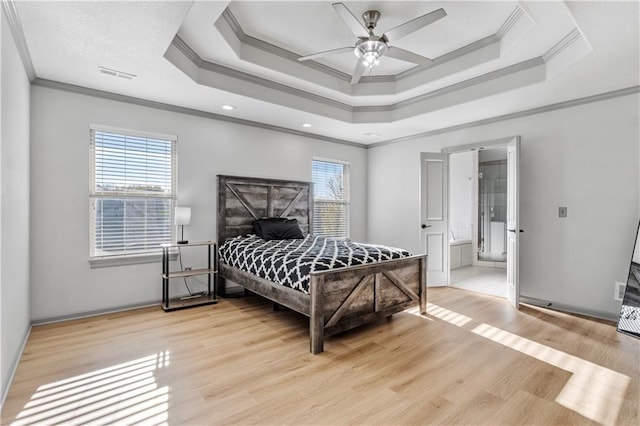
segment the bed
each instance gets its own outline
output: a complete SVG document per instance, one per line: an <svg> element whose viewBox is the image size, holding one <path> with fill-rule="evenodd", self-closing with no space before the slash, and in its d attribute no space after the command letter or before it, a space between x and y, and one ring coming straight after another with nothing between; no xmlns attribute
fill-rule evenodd
<svg viewBox="0 0 640 426"><path fill-rule="evenodd" d="M426 255L419 255L313 272L309 274L307 292L281 285L226 263L223 256L219 256L218 274L220 295L224 297L226 293L225 279L231 281L258 295L309 317L310 325L310 351L314 354L324 351L324 337L390 316L411 307L419 306L421 314L426 313ZM262 218L288 218L296 220L303 234L310 238L313 224L313 197L312 184L307 182L218 175L218 188L217 238L219 246L223 246L226 241L254 233L253 221Z"/></svg>

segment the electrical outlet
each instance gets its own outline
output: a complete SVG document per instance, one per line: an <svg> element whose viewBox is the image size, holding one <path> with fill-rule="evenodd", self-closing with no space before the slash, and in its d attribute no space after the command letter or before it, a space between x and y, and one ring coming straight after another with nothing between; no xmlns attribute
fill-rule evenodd
<svg viewBox="0 0 640 426"><path fill-rule="evenodd" d="M193 269L190 267L185 267L184 270L186 271L190 271Z"/></svg>
<svg viewBox="0 0 640 426"><path fill-rule="evenodd" d="M622 301L624 297L626 286L626 284L622 282L615 282L614 287L614 300L618 301Z"/></svg>
<svg viewBox="0 0 640 426"><path fill-rule="evenodd" d="M567 207L559 207L558 212L558 216L561 218L566 218L567 216Z"/></svg>

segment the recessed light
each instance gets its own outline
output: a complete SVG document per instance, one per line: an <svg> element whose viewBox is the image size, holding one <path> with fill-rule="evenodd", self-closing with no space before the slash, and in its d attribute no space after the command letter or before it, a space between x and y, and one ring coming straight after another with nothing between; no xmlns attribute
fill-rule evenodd
<svg viewBox="0 0 640 426"><path fill-rule="evenodd" d="M368 132L364 134L365 136L372 137L377 137L381 136L380 134L372 132Z"/></svg>
<svg viewBox="0 0 640 426"><path fill-rule="evenodd" d="M222 108L224 110L230 111L238 109L235 107L237 106L231 105L223 105Z"/></svg>
<svg viewBox="0 0 640 426"><path fill-rule="evenodd" d="M312 125L308 123L304 123L303 125L302 123L302 127L307 128L311 128L312 126Z"/></svg>

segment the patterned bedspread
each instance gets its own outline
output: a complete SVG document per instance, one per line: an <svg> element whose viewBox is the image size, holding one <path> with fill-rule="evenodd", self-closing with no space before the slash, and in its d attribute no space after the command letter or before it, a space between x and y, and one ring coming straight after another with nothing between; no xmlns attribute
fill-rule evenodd
<svg viewBox="0 0 640 426"><path fill-rule="evenodd" d="M303 239L289 240L263 240L254 235L248 235L227 240L219 247L220 261L239 269L276 283L298 290L304 293L309 293L309 274L314 271L319 271L412 256L405 250L383 246L357 243L321 237L315 237L310 235Z"/></svg>

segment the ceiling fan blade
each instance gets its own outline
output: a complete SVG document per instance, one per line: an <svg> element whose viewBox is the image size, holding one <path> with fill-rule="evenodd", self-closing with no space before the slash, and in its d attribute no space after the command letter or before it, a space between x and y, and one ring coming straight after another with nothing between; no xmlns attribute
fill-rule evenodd
<svg viewBox="0 0 640 426"><path fill-rule="evenodd" d="M425 57L409 51L400 48L394 47L389 47L385 55L397 59L421 65L427 65L433 62L431 59Z"/></svg>
<svg viewBox="0 0 640 426"><path fill-rule="evenodd" d="M340 48L321 52L316 53L298 58L298 61L304 61L318 58L337 54L347 52L352 52L354 48L352 47L342 47L344 48Z"/></svg>
<svg viewBox="0 0 640 426"><path fill-rule="evenodd" d="M355 68L353 72L351 83L353 85L358 83L361 77L366 69L366 67L361 60L358 60Z"/></svg>
<svg viewBox="0 0 640 426"><path fill-rule="evenodd" d="M395 27L385 33L382 37L386 38L387 41L395 41L430 24L446 16L448 14L441 8L430 13L426 14Z"/></svg>
<svg viewBox="0 0 640 426"><path fill-rule="evenodd" d="M332 5L338 14L356 37L361 38L368 38L369 34L367 30L360 21L351 12L343 3L333 3Z"/></svg>

